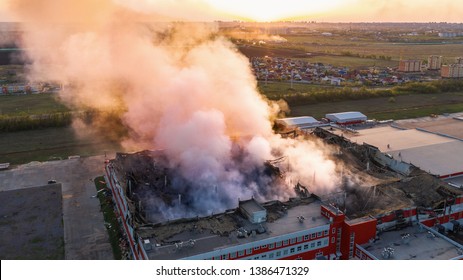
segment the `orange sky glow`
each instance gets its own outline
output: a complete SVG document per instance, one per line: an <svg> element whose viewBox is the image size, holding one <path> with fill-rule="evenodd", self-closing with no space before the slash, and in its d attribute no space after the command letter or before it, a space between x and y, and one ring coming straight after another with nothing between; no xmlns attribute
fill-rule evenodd
<svg viewBox="0 0 463 280"><path fill-rule="evenodd" d="M463 22L463 6L460 1L452 0L329 0L325 1L315 0L193 0L111 0L119 5L131 8L135 10L147 13L151 12L168 16L173 15L174 20L187 20L202 21L225 20L266 21L293 20L309 20L333 22ZM0 0L0 21L14 21L15 17L8 10L8 0Z"/></svg>

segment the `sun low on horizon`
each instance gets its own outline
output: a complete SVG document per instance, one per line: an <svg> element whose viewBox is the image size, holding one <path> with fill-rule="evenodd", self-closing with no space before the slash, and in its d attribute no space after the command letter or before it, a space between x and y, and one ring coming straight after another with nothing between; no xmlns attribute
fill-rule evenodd
<svg viewBox="0 0 463 280"><path fill-rule="evenodd" d="M343 0L331 0L327 1L311 0L307 1L295 0L251 0L253 1L245 0L222 1L220 0L206 0L211 6L218 10L227 12L228 14L238 16L243 19L254 21L271 21L284 20L302 16L308 16L328 12L334 9L338 9L346 5L347 1Z"/></svg>

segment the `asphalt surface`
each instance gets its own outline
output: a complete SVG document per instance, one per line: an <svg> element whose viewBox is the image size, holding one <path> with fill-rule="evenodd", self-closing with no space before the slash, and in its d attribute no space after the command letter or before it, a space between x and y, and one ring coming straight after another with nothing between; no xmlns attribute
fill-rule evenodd
<svg viewBox="0 0 463 280"><path fill-rule="evenodd" d="M62 214L64 226L64 243L65 259L76 259L80 260L91 259L113 259L113 256L107 231L104 224L103 214L100 209L99 199L96 196L96 189L93 180L94 178L103 174L105 156L95 156L97 157L82 158L45 162L33 162L28 164L22 165L10 170L0 171L0 191L8 191L29 188L46 185L49 180L54 180L62 185Z"/></svg>
<svg viewBox="0 0 463 280"><path fill-rule="evenodd" d="M0 192L0 237L0 259L18 260L55 259L64 259L64 231L62 219L62 196L60 184L51 184L40 187L29 188Z"/></svg>

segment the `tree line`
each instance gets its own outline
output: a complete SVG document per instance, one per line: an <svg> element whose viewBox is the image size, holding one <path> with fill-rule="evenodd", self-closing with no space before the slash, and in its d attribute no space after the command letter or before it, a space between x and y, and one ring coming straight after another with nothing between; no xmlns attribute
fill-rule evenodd
<svg viewBox="0 0 463 280"><path fill-rule="evenodd" d="M72 112L62 112L58 113L55 113L39 115L13 116L0 116L0 132L9 132L25 130L38 129L52 127L62 127L70 125L72 121Z"/></svg>
<svg viewBox="0 0 463 280"><path fill-rule="evenodd" d="M385 89L386 88L377 89L373 88L361 87L357 88L353 87L329 88L314 88L313 90L306 92L298 92L290 91L286 93L267 95L270 100L276 100L283 99L290 105L298 105L313 104L323 102L330 102L365 99L383 97L393 97L398 95L415 94L431 94L451 92L463 92L463 80L438 80L440 81L422 82L411 82Z"/></svg>

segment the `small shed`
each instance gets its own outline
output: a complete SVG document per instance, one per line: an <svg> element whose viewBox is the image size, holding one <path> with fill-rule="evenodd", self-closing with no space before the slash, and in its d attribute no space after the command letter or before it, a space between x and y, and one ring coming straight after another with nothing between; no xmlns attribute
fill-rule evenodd
<svg viewBox="0 0 463 280"><path fill-rule="evenodd" d="M265 222L267 219L267 212L265 208L263 207L256 201L252 198L252 199L244 201L240 201L239 204L239 208L240 210L243 214L251 223L255 224Z"/></svg>
<svg viewBox="0 0 463 280"><path fill-rule="evenodd" d="M314 127L320 124L320 122L314 118L310 116L303 116L299 117L287 118L279 119L278 118L277 123L281 124L287 127L301 128L301 129Z"/></svg>

